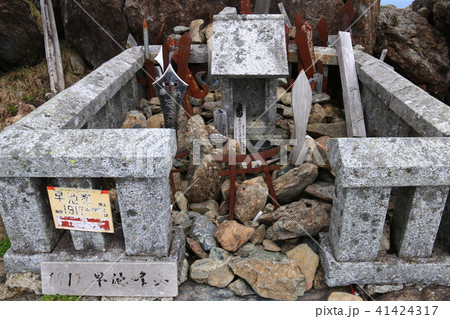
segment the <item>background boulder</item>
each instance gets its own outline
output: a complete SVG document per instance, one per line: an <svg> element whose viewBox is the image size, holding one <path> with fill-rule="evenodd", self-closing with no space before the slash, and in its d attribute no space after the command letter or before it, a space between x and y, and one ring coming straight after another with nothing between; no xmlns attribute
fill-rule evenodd
<svg viewBox="0 0 450 319"><path fill-rule="evenodd" d="M44 48L44 41L43 34L38 24L37 20L33 16L30 6L26 1L20 0L2 0L0 3L0 71L7 71L20 66L30 66L39 63L45 55Z"/></svg>

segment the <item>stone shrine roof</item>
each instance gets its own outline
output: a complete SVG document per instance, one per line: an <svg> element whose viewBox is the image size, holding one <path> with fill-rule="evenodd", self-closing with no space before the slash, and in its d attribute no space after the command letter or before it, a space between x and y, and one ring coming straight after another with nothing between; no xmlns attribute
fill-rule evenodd
<svg viewBox="0 0 450 319"><path fill-rule="evenodd" d="M211 71L213 76L223 77L254 78L265 78L284 77L289 75L284 23L283 15L271 15L218 15L214 16L214 27Z"/></svg>

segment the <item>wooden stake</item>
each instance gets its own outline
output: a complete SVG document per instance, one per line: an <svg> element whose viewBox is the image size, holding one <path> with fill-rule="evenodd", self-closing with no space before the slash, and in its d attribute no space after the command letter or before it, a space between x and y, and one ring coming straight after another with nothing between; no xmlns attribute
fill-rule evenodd
<svg viewBox="0 0 450 319"><path fill-rule="evenodd" d="M306 130L311 108L312 96L311 87L304 71L302 70L296 80L292 89L292 104L294 116L296 146L295 144L290 155L290 161L292 165L301 165L306 157L306 149L304 146L305 142Z"/></svg>
<svg viewBox="0 0 450 319"><path fill-rule="evenodd" d="M47 64L50 81L51 92L56 94L65 89L64 77L64 73L56 25L52 4L51 0L40 0L41 11L44 34L45 47Z"/></svg>
<svg viewBox="0 0 450 319"><path fill-rule="evenodd" d="M346 122L347 126L347 133L349 137L366 137L366 132L363 112L356 69L351 37L350 33L340 31L338 35L338 39L335 46L338 57L339 66L343 95Z"/></svg>

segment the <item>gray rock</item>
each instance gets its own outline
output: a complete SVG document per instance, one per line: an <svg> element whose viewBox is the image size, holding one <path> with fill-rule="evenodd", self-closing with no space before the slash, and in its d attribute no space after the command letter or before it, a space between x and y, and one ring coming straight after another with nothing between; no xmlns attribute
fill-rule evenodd
<svg viewBox="0 0 450 319"><path fill-rule="evenodd" d="M365 289L369 295L379 294L383 294L395 291L403 290L404 286L403 284L398 284L396 285L369 285L365 286Z"/></svg>
<svg viewBox="0 0 450 319"><path fill-rule="evenodd" d="M266 235L266 225L262 224L256 228L254 233L250 239L250 242L255 245L260 244L262 243Z"/></svg>
<svg viewBox="0 0 450 319"><path fill-rule="evenodd" d="M29 290L37 294L42 294L42 289L40 277L38 274L27 272L29 273L7 273L6 286L10 288L24 288Z"/></svg>
<svg viewBox="0 0 450 319"><path fill-rule="evenodd" d="M275 261L271 259L249 257L243 259L239 258L230 262L230 267L235 274L244 279L259 296L277 300L295 300L305 292L305 279L294 262L286 258L279 261Z"/></svg>
<svg viewBox="0 0 450 319"><path fill-rule="evenodd" d="M291 202L298 199L300 195L307 186L313 183L316 179L318 175L318 168L316 165L309 163L304 164L288 171L288 172L277 178L273 181L273 185L278 202L283 204Z"/></svg>
<svg viewBox="0 0 450 319"><path fill-rule="evenodd" d="M254 295L255 293L249 285L242 279L237 279L237 280L230 284L229 283L228 289L235 293L236 295L241 296Z"/></svg>
<svg viewBox="0 0 450 319"><path fill-rule="evenodd" d="M335 187L334 184L330 183L321 182L317 182L306 187L304 191L305 194L328 202L331 203L333 202L334 190Z"/></svg>
<svg viewBox="0 0 450 319"><path fill-rule="evenodd" d="M205 216L201 216L194 219L193 224L191 228L190 233L191 238L197 241L202 246L203 250L207 252L211 250L212 247L216 247L217 243L214 238L214 234L217 229L216 225L209 220Z"/></svg>
<svg viewBox="0 0 450 319"><path fill-rule="evenodd" d="M84 61L78 53L72 52L70 55L70 64L74 74L77 75L84 75L85 71L85 65Z"/></svg>
<svg viewBox="0 0 450 319"><path fill-rule="evenodd" d="M185 259L183 259L183 261L180 272L178 280L178 285L180 285L188 280L189 268L189 264L187 260Z"/></svg>
<svg viewBox="0 0 450 319"><path fill-rule="evenodd" d="M18 293L18 291L16 290L9 290L5 283L0 283L0 301L9 299L15 297Z"/></svg>
<svg viewBox="0 0 450 319"><path fill-rule="evenodd" d="M173 29L174 33L178 34L182 34L188 31L189 31L189 27L183 26L175 26Z"/></svg>
<svg viewBox="0 0 450 319"><path fill-rule="evenodd" d="M179 192L176 192L174 196L175 198L176 203L178 207L181 211L187 211L189 207L189 203L188 203L187 199L182 192L178 191Z"/></svg>
<svg viewBox="0 0 450 319"><path fill-rule="evenodd" d="M223 259L215 258L207 258L196 260L190 267L190 278L195 281L199 283L205 283L211 286L222 288L226 287L234 278L234 274L233 273L228 266L229 262L232 260L233 256L229 256Z"/></svg>
<svg viewBox="0 0 450 319"><path fill-rule="evenodd" d="M232 254L225 250L221 248L217 247L214 247L210 250L208 258L214 258L222 260L226 259L231 256L232 256Z"/></svg>
<svg viewBox="0 0 450 319"><path fill-rule="evenodd" d="M147 119L151 117L153 114L152 109L150 105L148 105L143 108L143 112Z"/></svg>
<svg viewBox="0 0 450 319"><path fill-rule="evenodd" d="M238 256L243 257L247 257L252 254L255 250L255 245L252 243L247 243L243 245L234 253Z"/></svg>
<svg viewBox="0 0 450 319"><path fill-rule="evenodd" d="M238 296L228 289L226 288L220 288L214 287L204 284L197 283L193 281L189 280L183 284L179 288L179 295L173 299L179 301L237 301L248 300L246 301L255 300L266 300L256 295L242 296Z"/></svg>
<svg viewBox="0 0 450 319"><path fill-rule="evenodd" d="M236 7L225 7L221 12L220 10L219 15L237 15L237 11Z"/></svg>
<svg viewBox="0 0 450 319"><path fill-rule="evenodd" d="M327 230L330 222L330 217L331 205L314 200L306 199L301 199L301 200L281 207L271 213L263 214L260 219L260 223L274 224L267 229L266 238L273 240L283 240L305 236L314 236L318 235L320 231Z"/></svg>
<svg viewBox="0 0 450 319"><path fill-rule="evenodd" d="M191 210L202 214L207 212L210 211L214 211L218 212L219 208L219 207L218 203L214 200L209 200L204 202L198 203L192 203L190 206Z"/></svg>
<svg viewBox="0 0 450 319"><path fill-rule="evenodd" d="M330 99L331 99L329 95L325 93L321 93L317 94L313 94L312 99L312 104L324 102L330 101Z"/></svg>
<svg viewBox="0 0 450 319"><path fill-rule="evenodd" d="M259 211L263 210L267 200L268 192L268 188L265 182L263 177L260 176L243 182L239 185L236 191L235 214L235 218L241 222L244 223L253 219L257 215Z"/></svg>
<svg viewBox="0 0 450 319"><path fill-rule="evenodd" d="M229 220L229 216L227 213L226 215L222 215L217 217L216 220L219 225L225 221Z"/></svg>
<svg viewBox="0 0 450 319"><path fill-rule="evenodd" d="M307 134L314 138L318 138L322 136L328 136L332 138L343 137L347 137L346 124L345 120L340 122L328 123L315 123L307 125Z"/></svg>
<svg viewBox="0 0 450 319"><path fill-rule="evenodd" d="M188 215L187 211L180 211L176 216L174 219L174 223L177 225L181 225L186 222L189 221L190 221L189 215Z"/></svg>
<svg viewBox="0 0 450 319"><path fill-rule="evenodd" d="M194 219L200 216L201 216L201 214L197 212L193 211L188 211L187 213L190 219Z"/></svg>

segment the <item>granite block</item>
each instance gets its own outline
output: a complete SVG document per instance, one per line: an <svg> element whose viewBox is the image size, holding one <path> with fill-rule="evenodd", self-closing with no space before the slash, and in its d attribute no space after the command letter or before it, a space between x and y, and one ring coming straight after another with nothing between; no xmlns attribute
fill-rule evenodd
<svg viewBox="0 0 450 319"><path fill-rule="evenodd" d="M403 77L388 67L382 61L360 51L355 51L355 60L357 68L358 77L362 85L367 87L387 106L416 131L423 136L430 137L446 137L450 136L450 123L447 118L450 118L450 107L444 103L438 100Z"/></svg>
<svg viewBox="0 0 450 319"><path fill-rule="evenodd" d="M65 233L52 252L46 253L29 253L21 251L17 252L9 249L4 256L5 269L10 273L19 273L30 272L40 274L40 267L42 262L50 262L54 261L63 262L121 262L119 261L130 262L134 261L141 262L153 261L156 262L176 262L180 273L185 251L185 236L181 227L174 227L171 236L172 239L169 253L166 257L144 256L127 256L124 252L125 248L122 230L118 228L111 243L106 252L92 251L79 251L75 250L69 233Z"/></svg>
<svg viewBox="0 0 450 319"><path fill-rule="evenodd" d="M449 191L449 186L423 186L421 187L408 187L399 189L391 226L391 235L399 257L429 257L431 256L445 204Z"/></svg>
<svg viewBox="0 0 450 319"><path fill-rule="evenodd" d="M412 284L429 285L450 286L450 256L440 251L436 252L429 258L399 258L394 254L386 254L379 256L375 261L347 262L340 262L335 259L331 247L330 240L327 233L320 233L320 243L321 249L319 250L320 260L325 273L326 284L331 287L344 286L352 284L364 285L369 284Z"/></svg>
<svg viewBox="0 0 450 319"><path fill-rule="evenodd" d="M11 242L11 250L33 253L47 252L51 252L55 246L62 232L54 227L53 220L46 191L45 181L41 179L29 178L0 178L0 211L3 222L9 238Z"/></svg>
<svg viewBox="0 0 450 319"><path fill-rule="evenodd" d="M57 132L50 130L31 131L27 130L14 130L0 135L0 177L85 177L89 178L104 177L130 177L143 178L164 177L168 176L176 150L176 140L175 131L169 129L111 130L61 130Z"/></svg>
<svg viewBox="0 0 450 319"><path fill-rule="evenodd" d="M211 72L212 76L225 77L255 77L264 78L271 77L275 78L289 75L286 48L284 21L283 15L214 15L214 28Z"/></svg>
<svg viewBox="0 0 450 319"><path fill-rule="evenodd" d="M97 69L70 87L66 89L44 104L17 123L4 130L12 130L19 129L30 130L41 129L45 130L64 129L75 129L83 127L123 86L133 78L138 70L142 67L144 60L142 47L136 47L127 50L103 64Z"/></svg>
<svg viewBox="0 0 450 319"><path fill-rule="evenodd" d="M375 138L353 139L348 138L330 139L328 143L328 158L331 166L336 175L336 181L343 187L394 187L450 185L450 162L448 154L450 154L450 139L436 137L434 138Z"/></svg>
<svg viewBox="0 0 450 319"><path fill-rule="evenodd" d="M397 115L370 90L368 86L362 85L360 87L361 100L363 108L366 127L368 137L406 137L410 136L411 127Z"/></svg>
<svg viewBox="0 0 450 319"><path fill-rule="evenodd" d="M335 195L333 199L333 204L330 223L330 239L335 258L340 261L367 261L374 260L378 253L380 247L384 224L385 219L387 212L391 188L387 187L371 188L344 188L337 184L335 191Z"/></svg>
<svg viewBox="0 0 450 319"><path fill-rule="evenodd" d="M126 255L145 255L161 257L167 255L169 251L171 239L171 215L172 209L170 201L170 196L169 177L161 178L142 179L134 178L120 178L116 179L119 207L124 235L126 251Z"/></svg>

